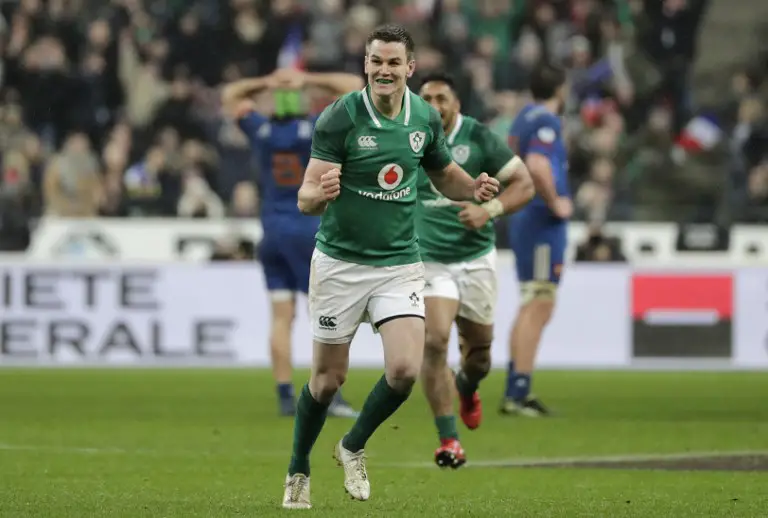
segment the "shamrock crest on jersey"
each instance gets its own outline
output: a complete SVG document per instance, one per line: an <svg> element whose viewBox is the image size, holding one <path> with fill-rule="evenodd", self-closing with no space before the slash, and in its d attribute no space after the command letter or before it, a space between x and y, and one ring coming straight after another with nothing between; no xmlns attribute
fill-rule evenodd
<svg viewBox="0 0 768 518"><path fill-rule="evenodd" d="M409 140L411 147L414 153L418 153L422 148L425 142L426 137L424 132L417 131L409 134Z"/></svg>

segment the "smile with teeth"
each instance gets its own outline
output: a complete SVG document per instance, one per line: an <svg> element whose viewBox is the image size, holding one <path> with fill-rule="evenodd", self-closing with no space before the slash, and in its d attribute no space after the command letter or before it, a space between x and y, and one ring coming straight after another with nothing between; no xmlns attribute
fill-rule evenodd
<svg viewBox="0 0 768 518"><path fill-rule="evenodd" d="M386 84L384 85L392 84L394 81L392 79L378 78L380 79L376 79L376 83L381 84Z"/></svg>

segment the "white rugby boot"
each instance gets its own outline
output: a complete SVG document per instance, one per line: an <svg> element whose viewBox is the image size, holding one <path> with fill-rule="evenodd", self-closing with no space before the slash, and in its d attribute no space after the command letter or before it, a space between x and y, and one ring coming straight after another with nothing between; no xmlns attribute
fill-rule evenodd
<svg viewBox="0 0 768 518"><path fill-rule="evenodd" d="M354 499L362 501L368 500L370 496L370 484L367 473L365 460L364 449L357 452L352 452L343 447L341 439L335 447L334 456L339 466L343 467L345 477L344 486L347 493Z"/></svg>
<svg viewBox="0 0 768 518"><path fill-rule="evenodd" d="M311 509L310 496L310 482L309 477L301 473L297 473L292 476L287 475L285 482L285 490L283 500L282 507L288 509Z"/></svg>

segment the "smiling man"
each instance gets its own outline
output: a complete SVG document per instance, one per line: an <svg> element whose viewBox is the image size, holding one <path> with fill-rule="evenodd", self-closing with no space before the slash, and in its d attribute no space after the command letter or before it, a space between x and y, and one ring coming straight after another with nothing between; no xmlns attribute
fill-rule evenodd
<svg viewBox="0 0 768 518"><path fill-rule="evenodd" d="M363 450L369 437L406 401L420 372L425 338L423 293L425 282L415 226L418 173L422 167L438 190L451 200L488 202L498 191L498 181L483 173L474 179L452 160L448 150L439 114L405 85L415 68L413 39L402 27L390 25L377 28L367 39L365 67L369 85L361 91L348 94L326 108L316 123L310 159L299 194L298 207L305 214L322 216L311 265L309 297L314 339L313 367L310 379L302 391L297 404L292 455L285 483L283 508L305 509L310 507L309 454L323 426L329 405L347 375L350 344L360 324L367 320L382 337L385 373L372 389L352 429L337 443L334 454L345 475L344 488L353 499L367 500L371 494Z"/></svg>

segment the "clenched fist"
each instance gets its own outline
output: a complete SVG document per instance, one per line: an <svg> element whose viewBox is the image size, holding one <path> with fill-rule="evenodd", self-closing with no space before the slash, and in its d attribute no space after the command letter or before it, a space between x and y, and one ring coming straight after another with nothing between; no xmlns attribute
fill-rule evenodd
<svg viewBox="0 0 768 518"><path fill-rule="evenodd" d="M320 186L322 190L325 202L334 200L340 195L340 181L341 171L337 168L332 168L320 177Z"/></svg>
<svg viewBox="0 0 768 518"><path fill-rule="evenodd" d="M481 173L475 180L475 191L474 196L477 201L482 202L491 201L499 191L500 185L497 179L491 177L486 173Z"/></svg>

